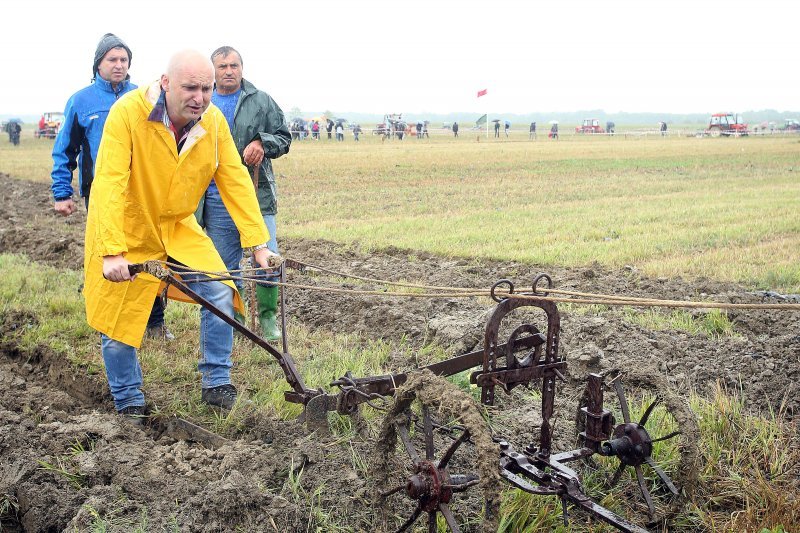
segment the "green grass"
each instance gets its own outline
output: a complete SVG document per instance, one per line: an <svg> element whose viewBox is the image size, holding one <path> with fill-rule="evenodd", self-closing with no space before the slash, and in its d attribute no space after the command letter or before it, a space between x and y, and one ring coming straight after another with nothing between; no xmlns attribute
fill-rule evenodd
<svg viewBox="0 0 800 533"><path fill-rule="evenodd" d="M703 470L697 495L689 511L676 519L680 530L689 531L701 527L722 531L738 531L798 523L800 519L796 464L800 464L800 449L796 441L797 428L779 412L768 418L749 417L736 391L717 390L710 400L691 395L692 407L699 417L702 437ZM22 347L46 346L68 357L76 366L103 371L95 334L87 328L80 305L74 306L80 274L32 263L23 256L0 255L0 309L3 313L24 312L28 318L17 330L7 333ZM221 417L200 404L196 346L197 306L173 304L167 307L168 320L180 340L170 345L170 355L165 354L158 343L145 344L141 352L146 395L165 414L180 414L222 433L237 433L244 414L236 410L228 417ZM412 354L407 347L378 342L365 344L352 337L310 331L292 324L293 352L309 387L323 386L349 369L359 376L381 374L388 355L406 352L410 365L422 365L444 357L444 352L434 346ZM298 407L283 400L282 392L287 388L277 364L269 363L269 356L237 339L235 350L235 379L262 410L288 419L298 415ZM510 489L504 494L504 531L579 530L583 521L577 518L567 530L560 523L559 502L551 498L535 497ZM81 472L72 466L73 457L91 449L92 442L65 442L65 455L43 461L40 466L78 486L82 483ZM351 419L331 414L331 423L341 446L349 447L354 470L368 472L366 461L352 445L355 433ZM318 493L301 490L298 477L286 480L297 488L295 496L309 508L309 522L336 529L328 510L322 507ZM603 486L602 477L588 477L586 482L589 492L610 509L626 514L625 498ZM697 335L725 335L727 320L713 312L690 319ZM669 471L677 460L676 449L665 447L657 451L662 465ZM452 378L456 385L474 394L478 392L463 375ZM365 422L374 429L381 415L370 409L364 409ZM97 530L116 521L115 516L95 516ZM632 407L635 418L649 402L645 398ZM6 497L6 512L10 514L14 502ZM653 431L660 436L668 432L668 426ZM672 320L664 327L678 327Z"/></svg>
<svg viewBox="0 0 800 533"><path fill-rule="evenodd" d="M467 258L497 258L563 266L599 263L613 268L629 264L650 276L702 276L786 292L800 292L800 216L800 182L797 178L800 144L796 138L686 139L564 137L560 142L526 142L527 135L487 142L464 130L461 138L383 143L367 134L362 143L297 142L288 156L276 161L281 203L279 226L283 237L324 238L367 249L394 246ZM795 428L779 415L766 419L749 418L735 393L720 390L709 401L692 395L693 408L700 418L705 469L693 509L678 519L684 530L754 531L764 527L774 531L800 523L796 465L800 461ZM33 317L12 335L24 349L44 345L102 380L102 363L95 333L85 323L82 300L77 294L82 274L39 265L19 256L0 254L0 313L23 312ZM159 412L187 416L220 433L236 433L245 414L237 410L225 418L201 406L197 369L197 307L173 303L166 309L170 326L179 339L166 357L160 344L148 341L140 352L148 399ZM357 376L382 374L390 354L400 351L417 367L445 357L435 346L412 353L407 346L365 342L355 337L316 332L290 322L293 355L308 387L323 387L349 369ZM234 378L260 410L287 419L297 416L299 408L282 400L287 387L281 371L268 354L236 339ZM558 501L509 490L504 497L504 531L562 530ZM626 318L647 329L680 329L700 336L734 335L725 313L651 312L628 314ZM0 171L28 179L49 181L51 141L25 138L19 148L0 142ZM298 478L296 496L307 502L316 523L334 528L314 493L301 492ZM333 430L345 447L354 432L350 419L331 415ZM620 497L605 492L599 481L592 487L610 509L621 509ZM365 472L365 460L351 446L353 468ZM566 306L572 312L602 313L606 308ZM476 394L463 375L452 382ZM374 410L364 409L368 425L376 423ZM54 472L71 470L51 461L47 463ZM97 516L98 531L110 520ZM80 453L80 442L69 453Z"/></svg>
<svg viewBox="0 0 800 533"><path fill-rule="evenodd" d="M125 499L123 495L120 500L111 505L108 509L103 512L98 511L96 508L89 504L83 504L82 509L88 519L84 528L75 527L75 531L88 531L92 533L110 533L116 531L130 531L133 533L146 533L150 531L148 513L147 508L142 508L139 514L138 521L120 516ZM169 531L178 531L177 526Z"/></svg>
<svg viewBox="0 0 800 533"><path fill-rule="evenodd" d="M366 249L393 246L460 257L490 258L579 267L596 261L610 267L633 265L646 275L700 277L741 282L749 286L788 292L800 292L800 267L796 252L800 244L800 163L800 139L796 136L703 139L682 137L658 138L566 136L560 141L527 141L527 134L515 134L509 139L476 141L477 135L465 132L458 141L446 135L430 139L380 142L378 137L365 134L363 143L295 142L289 155L274 161L280 196L279 226L282 237L326 238L346 245L357 242ZM49 182L51 140L25 138L18 148L0 142L0 171L28 179Z"/></svg>
<svg viewBox="0 0 800 533"><path fill-rule="evenodd" d="M655 309L637 310L626 308L624 314L626 320L650 330L660 331L667 330L674 330L685 331L693 335L698 335L702 334L711 337L734 335L734 327L723 310L713 309L699 315L682 310L676 310L666 313Z"/></svg>

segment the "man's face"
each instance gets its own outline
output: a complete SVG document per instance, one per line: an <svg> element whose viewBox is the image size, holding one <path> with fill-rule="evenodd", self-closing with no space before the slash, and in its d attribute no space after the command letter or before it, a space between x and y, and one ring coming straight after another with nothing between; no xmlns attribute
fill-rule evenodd
<svg viewBox="0 0 800 533"><path fill-rule="evenodd" d="M171 79L168 75L162 75L161 82L162 87L166 92L166 102L169 118L177 128L182 128L189 122L199 118L208 107L210 103L213 86L213 72L206 58L205 62L200 61L188 62L176 70Z"/></svg>
<svg viewBox="0 0 800 533"><path fill-rule="evenodd" d="M105 80L115 85L119 83L125 79L128 73L129 65L129 59L126 49L121 48L114 48L108 51L98 65L98 74Z"/></svg>
<svg viewBox="0 0 800 533"><path fill-rule="evenodd" d="M215 72L215 79L218 93L223 94L231 94L237 91L241 87L242 77L242 63L238 54L231 53L225 56L218 55L213 60Z"/></svg>

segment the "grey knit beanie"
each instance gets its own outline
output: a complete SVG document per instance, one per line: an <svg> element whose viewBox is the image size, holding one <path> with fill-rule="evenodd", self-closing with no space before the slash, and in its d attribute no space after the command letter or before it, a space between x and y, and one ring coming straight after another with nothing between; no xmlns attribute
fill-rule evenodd
<svg viewBox="0 0 800 533"><path fill-rule="evenodd" d="M93 78L94 80L98 71L98 66L104 57L111 49L118 48L124 48L128 54L129 66L132 59L132 53L129 47L125 44L123 40L111 33L106 33L101 39L97 47L94 58L93 71Z"/></svg>

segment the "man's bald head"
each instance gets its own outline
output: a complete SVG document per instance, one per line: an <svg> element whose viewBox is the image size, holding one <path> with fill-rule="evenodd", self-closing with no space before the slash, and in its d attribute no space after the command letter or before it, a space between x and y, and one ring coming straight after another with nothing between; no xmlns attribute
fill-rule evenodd
<svg viewBox="0 0 800 533"><path fill-rule="evenodd" d="M214 82L214 69L211 60L196 50L184 50L173 55L169 62L166 73L161 76L161 87L166 93L167 112L171 121L176 128L180 129L193 120L199 119L202 114L209 106Z"/></svg>
<svg viewBox="0 0 800 533"><path fill-rule="evenodd" d="M208 57L195 50L187 49L176 53L171 57L167 67L166 76L174 76L180 71L185 69L200 73L204 68L209 71L213 78L213 65Z"/></svg>

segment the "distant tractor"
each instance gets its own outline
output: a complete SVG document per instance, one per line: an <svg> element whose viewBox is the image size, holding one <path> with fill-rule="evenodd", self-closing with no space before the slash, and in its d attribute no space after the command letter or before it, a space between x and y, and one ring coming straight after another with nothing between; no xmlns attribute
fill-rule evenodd
<svg viewBox="0 0 800 533"><path fill-rule="evenodd" d="M373 135L380 135L384 137L384 139L394 137L400 140L402 140L405 135L410 135L412 131L412 126L402 119L402 113L399 114L393 113L384 115L384 122L377 124L375 128L371 131Z"/></svg>
<svg viewBox="0 0 800 533"><path fill-rule="evenodd" d="M575 128L575 134L602 134L606 132L600 125L599 119L584 119L582 125Z"/></svg>
<svg viewBox="0 0 800 533"><path fill-rule="evenodd" d="M39 122L37 130L34 131L34 137L39 138L45 138L54 139L57 135L65 119L63 112L44 112Z"/></svg>
<svg viewBox="0 0 800 533"><path fill-rule="evenodd" d="M708 127L706 133L712 137L725 136L743 136L748 135L748 125L744 123L741 116L731 113L716 113L711 115Z"/></svg>

